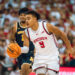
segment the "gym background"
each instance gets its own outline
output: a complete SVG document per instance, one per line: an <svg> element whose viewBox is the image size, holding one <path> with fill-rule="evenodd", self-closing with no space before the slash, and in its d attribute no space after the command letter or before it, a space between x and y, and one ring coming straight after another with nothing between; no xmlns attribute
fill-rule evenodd
<svg viewBox="0 0 75 75"><path fill-rule="evenodd" d="M13 59L9 57L6 53L7 46L9 43L9 37L10 27L14 25L13 24L19 20L18 17L19 17L18 12L20 8L26 7L30 9L32 9L38 12L39 13L40 13L42 19L45 20L46 20L51 24L58 27L61 30L65 32L67 36L71 43L71 45L75 50L75 0L0 0L0 75L20 75L18 70L17 63L16 59ZM66 53L66 48L62 40L57 36L58 40L58 44L60 55L60 67L61 65L60 71L60 75L74 75L75 73L75 58L71 56L73 55L67 56Z"/></svg>

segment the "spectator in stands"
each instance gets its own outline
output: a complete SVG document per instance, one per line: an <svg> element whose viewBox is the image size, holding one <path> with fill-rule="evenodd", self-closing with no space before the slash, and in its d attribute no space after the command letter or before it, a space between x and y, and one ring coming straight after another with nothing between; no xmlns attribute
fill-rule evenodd
<svg viewBox="0 0 75 75"><path fill-rule="evenodd" d="M2 15L3 11L2 13L2 10L0 10L0 28L3 27L4 23L4 17Z"/></svg>
<svg viewBox="0 0 75 75"><path fill-rule="evenodd" d="M20 75L18 68L18 66L17 65L13 65L13 69L9 75Z"/></svg>
<svg viewBox="0 0 75 75"><path fill-rule="evenodd" d="M66 48L63 43L63 41L59 39L58 42L59 53L62 54L64 54Z"/></svg>
<svg viewBox="0 0 75 75"><path fill-rule="evenodd" d="M13 26L14 22L14 21L18 21L18 17L17 13L19 8L28 7L29 9L33 9L41 14L41 18L44 20L49 21L50 24L57 26L60 30L64 31L67 35L69 40L70 40L72 47L75 48L75 0L39 0L37 1L33 0L35 1L30 0L32 1L28 0L0 0L0 55L5 55L5 56L2 60L4 63L6 67L7 65L7 72L9 67L10 70L9 66L11 66L12 69L13 64L13 60L15 59L12 59L7 55L6 50L7 46L9 43L8 35L10 31L9 30L10 26ZM65 47L63 42L60 40L58 40L59 45L60 57L61 57L60 60L62 66L73 66L72 63L72 62L75 63L75 58L74 58L71 56L67 56L65 51ZM0 69L2 70L3 67L1 65ZM15 73L14 72L14 69L13 72L11 74ZM4 73L2 72L4 71L0 72L0 73ZM73 58L73 62L72 60Z"/></svg>
<svg viewBox="0 0 75 75"><path fill-rule="evenodd" d="M54 16L58 19L60 19L61 15L60 16L59 10L58 12L56 7L53 7L52 10L51 14L49 15Z"/></svg>

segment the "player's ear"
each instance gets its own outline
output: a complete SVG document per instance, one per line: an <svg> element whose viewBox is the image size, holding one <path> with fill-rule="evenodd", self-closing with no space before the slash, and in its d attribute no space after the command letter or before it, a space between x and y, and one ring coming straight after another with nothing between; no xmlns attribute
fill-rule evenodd
<svg viewBox="0 0 75 75"><path fill-rule="evenodd" d="M36 16L32 15L32 17L35 21L37 19Z"/></svg>
<svg viewBox="0 0 75 75"><path fill-rule="evenodd" d="M34 15L34 19L36 22L37 19Z"/></svg>

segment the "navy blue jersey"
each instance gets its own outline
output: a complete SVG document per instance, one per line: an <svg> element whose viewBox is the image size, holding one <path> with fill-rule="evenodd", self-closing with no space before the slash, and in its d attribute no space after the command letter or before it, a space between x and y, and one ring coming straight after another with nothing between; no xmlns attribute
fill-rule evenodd
<svg viewBox="0 0 75 75"><path fill-rule="evenodd" d="M23 35L25 28L20 27L19 23L17 23L17 31L15 35L16 39L16 41L20 47L23 47L23 43L24 39L23 41Z"/></svg>
<svg viewBox="0 0 75 75"><path fill-rule="evenodd" d="M34 46L32 42L30 40L29 45L29 52L26 54L22 53L17 59L18 61L18 65L19 69L21 69L21 65L24 63L31 63L32 65L32 60L30 59L34 57ZM20 27L19 23L17 23L17 31L15 35L16 41L20 47L23 47L23 43L24 39L23 40L23 35L25 28Z"/></svg>

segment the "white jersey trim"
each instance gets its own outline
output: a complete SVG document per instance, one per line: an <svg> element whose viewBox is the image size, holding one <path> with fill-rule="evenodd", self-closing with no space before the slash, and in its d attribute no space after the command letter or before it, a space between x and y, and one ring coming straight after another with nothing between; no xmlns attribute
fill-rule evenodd
<svg viewBox="0 0 75 75"><path fill-rule="evenodd" d="M49 32L48 33L47 24L46 26L47 22L43 21L42 24L45 31L48 35L50 35L53 33Z"/></svg>

